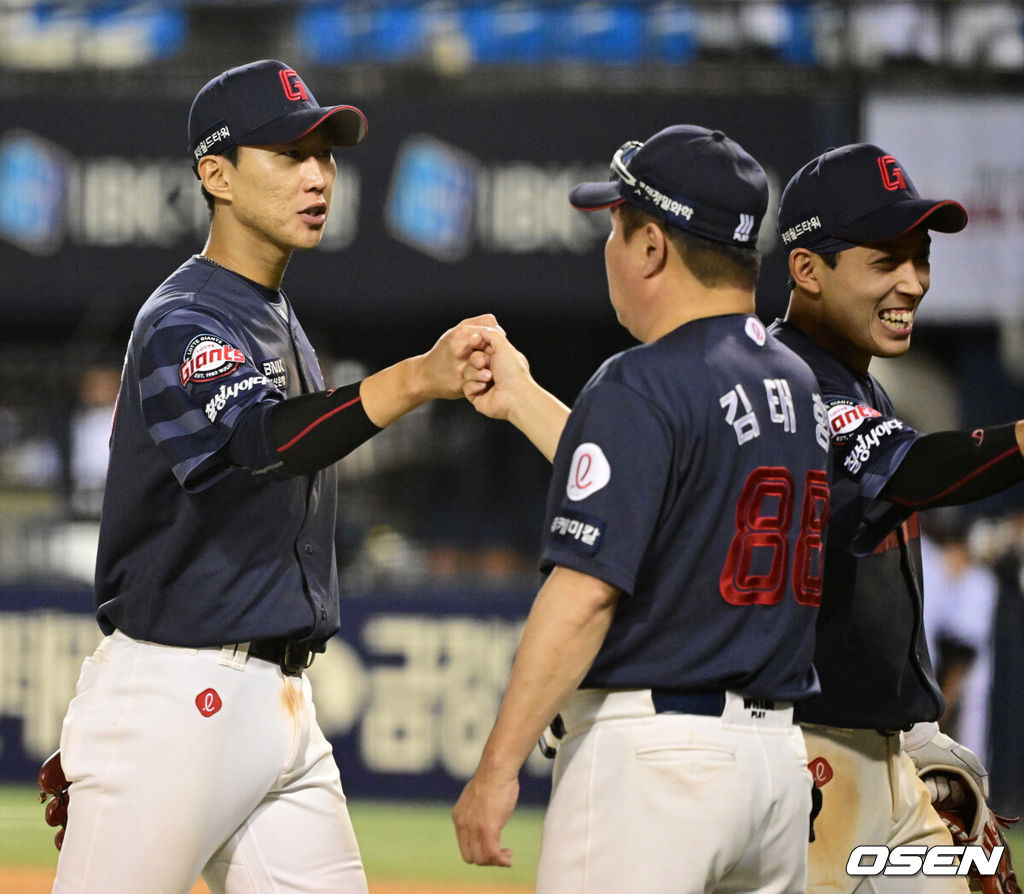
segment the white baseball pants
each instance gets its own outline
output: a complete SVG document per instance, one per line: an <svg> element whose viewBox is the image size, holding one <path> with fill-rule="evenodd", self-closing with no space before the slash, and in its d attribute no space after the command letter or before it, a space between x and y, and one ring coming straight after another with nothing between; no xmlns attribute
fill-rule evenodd
<svg viewBox="0 0 1024 894"><path fill-rule="evenodd" d="M77 689L66 716L61 739L62 765L71 784L67 833L59 859L54 894L185 894L201 873L214 894L367 894L367 884L332 749L317 725L307 677L285 676L275 664L248 657L243 650L174 648L136 641L116 631L84 662Z"/></svg>
<svg viewBox="0 0 1024 894"><path fill-rule="evenodd" d="M883 735L873 730L858 730L803 724L810 761L818 774L822 797L822 809L814 824L816 841L809 845L808 894L955 894L969 894L966 878L954 876L849 876L846 865L854 848L861 845L885 845L891 848L901 845L951 846L951 836L932 806L928 789L919 779L913 761L902 751L900 734Z"/></svg>
<svg viewBox="0 0 1024 894"><path fill-rule="evenodd" d="M536 894L702 894L706 892L762 892L766 894L804 894L811 787L803 738L789 708L744 708L744 698L728 693L722 717L655 713L650 690L616 691L580 690L561 712L567 729L555 760L553 791L544 824Z"/></svg>

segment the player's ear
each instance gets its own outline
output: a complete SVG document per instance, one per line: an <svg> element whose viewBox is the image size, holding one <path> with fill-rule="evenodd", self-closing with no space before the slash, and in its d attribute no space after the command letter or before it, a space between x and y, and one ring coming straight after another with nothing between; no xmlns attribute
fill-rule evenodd
<svg viewBox="0 0 1024 894"><path fill-rule="evenodd" d="M213 155L206 155L198 162L198 172L201 180L207 192L215 198L230 200L231 194L232 175L234 171L234 166L221 156Z"/></svg>
<svg viewBox="0 0 1024 894"><path fill-rule="evenodd" d="M669 249L668 238L663 228L653 222L649 222L644 226L642 243L644 254L642 274L646 277L656 274L665 267Z"/></svg>
<svg viewBox="0 0 1024 894"><path fill-rule="evenodd" d="M790 252L788 263L790 276L796 287L809 294L816 295L820 293L821 287L818 278L819 265L824 263L820 257L806 248L796 248Z"/></svg>

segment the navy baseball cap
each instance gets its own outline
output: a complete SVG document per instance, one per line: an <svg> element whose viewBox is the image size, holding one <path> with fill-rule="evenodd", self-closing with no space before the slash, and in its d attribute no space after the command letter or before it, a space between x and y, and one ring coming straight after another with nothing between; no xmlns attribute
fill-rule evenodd
<svg viewBox="0 0 1024 894"><path fill-rule="evenodd" d="M627 202L664 221L699 236L721 243L743 246L756 244L760 225L768 205L768 186L765 172L754 158L722 132L694 125L675 125L659 131L645 142L629 141L615 153L608 182L585 182L574 187L569 194L571 204L582 211L610 208Z"/></svg>
<svg viewBox="0 0 1024 894"><path fill-rule="evenodd" d="M196 95L189 113L188 134L193 170L197 172L198 162L204 155L217 154L232 146L264 146L291 142L299 139L316 128L321 127L335 146L353 146L362 141L367 131L367 120L360 110L350 105L320 106L294 69L277 60L262 60L227 70L211 80Z"/></svg>
<svg viewBox="0 0 1024 894"><path fill-rule="evenodd" d="M957 201L926 199L921 197L905 170L894 157L873 144L858 143L831 149L806 164L791 178L782 195L778 215L777 228L786 250L804 247L821 254L840 251L868 242L878 242L895 238L922 224L933 230L950 233L961 231L968 221L966 210Z"/></svg>

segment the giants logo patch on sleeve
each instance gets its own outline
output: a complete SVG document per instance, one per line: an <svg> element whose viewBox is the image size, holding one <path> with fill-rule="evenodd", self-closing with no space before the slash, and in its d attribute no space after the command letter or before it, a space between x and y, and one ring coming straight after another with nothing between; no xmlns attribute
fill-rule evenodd
<svg viewBox="0 0 1024 894"><path fill-rule="evenodd" d="M550 531L553 541L588 555L595 555L601 547L605 528L605 521L563 507L555 516L551 524Z"/></svg>
<svg viewBox="0 0 1024 894"><path fill-rule="evenodd" d="M610 482L610 464L598 444L588 442L579 445L573 453L566 489L566 493L569 499L575 502L583 500L605 487Z"/></svg>
<svg viewBox="0 0 1024 894"><path fill-rule="evenodd" d="M185 386L192 382L204 382L229 374L238 368L246 359L244 353L215 335L202 333L191 340L185 351L179 373L181 384Z"/></svg>
<svg viewBox="0 0 1024 894"><path fill-rule="evenodd" d="M827 403L828 418L830 435L834 441L841 442L858 429L866 419L877 419L881 416L880 412L869 406L846 401L832 400Z"/></svg>

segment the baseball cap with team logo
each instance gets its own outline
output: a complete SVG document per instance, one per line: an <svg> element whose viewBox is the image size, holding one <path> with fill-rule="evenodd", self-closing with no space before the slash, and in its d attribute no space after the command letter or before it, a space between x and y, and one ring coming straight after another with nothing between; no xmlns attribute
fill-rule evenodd
<svg viewBox="0 0 1024 894"><path fill-rule="evenodd" d="M227 70L209 81L196 95L189 113L188 134L193 170L197 170L199 160L205 155L218 154L232 146L262 146L286 143L299 139L316 128L322 128L334 146L353 146L362 141L367 131L367 120L360 110L351 105L320 106L309 89L294 70L284 63L276 60L262 60Z"/></svg>
<svg viewBox="0 0 1024 894"><path fill-rule="evenodd" d="M967 225L967 212L958 202L949 199L939 200L922 198L905 170L894 157L874 144L858 143L831 149L807 163L791 178L781 197L777 227L786 250L803 247L819 253L842 251L864 243L894 239L922 224L935 231L953 233L962 230Z"/></svg>
<svg viewBox="0 0 1024 894"><path fill-rule="evenodd" d="M768 204L767 176L759 163L740 146L720 131L694 125L674 125L658 132L644 142L632 141L625 143L613 156L609 181L583 183L574 187L569 194L571 205L583 211L609 208L628 202L664 221L696 235L718 242L739 246L756 245L759 228Z"/></svg>

